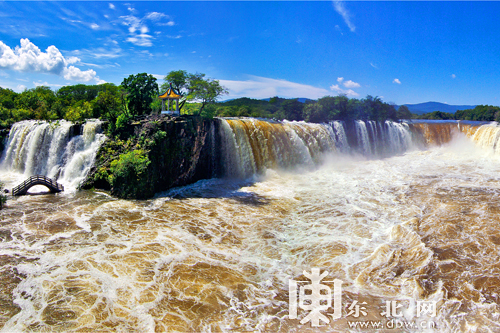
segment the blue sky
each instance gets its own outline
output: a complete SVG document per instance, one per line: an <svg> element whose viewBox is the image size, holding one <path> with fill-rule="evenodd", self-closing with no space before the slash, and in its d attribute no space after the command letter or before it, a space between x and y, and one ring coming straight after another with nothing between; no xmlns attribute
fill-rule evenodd
<svg viewBox="0 0 500 333"><path fill-rule="evenodd" d="M355 1L231 2L183 1L129 2L119 1L79 2L75 1L37 2L7 2L0 2L0 86L18 91L44 84L56 89L64 85L110 82L120 84L127 75L145 72L155 75L160 81L169 71L181 69L191 72L200 72L220 81L230 92L224 99L239 97L264 98L274 96L319 98L326 95L345 94L350 97L362 98L368 95L381 97L384 101L398 104L436 101L451 104L485 104L500 105L500 27L498 19L500 2L463 2Z"/></svg>

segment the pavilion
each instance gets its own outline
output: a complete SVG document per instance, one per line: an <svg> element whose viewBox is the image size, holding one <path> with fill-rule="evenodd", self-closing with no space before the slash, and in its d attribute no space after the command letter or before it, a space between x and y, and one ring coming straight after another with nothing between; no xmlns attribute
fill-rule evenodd
<svg viewBox="0 0 500 333"><path fill-rule="evenodd" d="M182 96L180 94L176 93L174 89L170 83L170 86L164 94L160 95L159 96L159 97L162 101L162 109L161 114L172 115L180 115L179 106L179 100ZM173 109L171 112L170 107L170 102L171 100L175 100L175 109L173 104ZM165 110L165 100L167 100L167 110Z"/></svg>

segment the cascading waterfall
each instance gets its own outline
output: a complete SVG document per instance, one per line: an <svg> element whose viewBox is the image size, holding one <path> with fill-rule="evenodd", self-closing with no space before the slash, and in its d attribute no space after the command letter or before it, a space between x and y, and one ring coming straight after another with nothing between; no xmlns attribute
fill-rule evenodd
<svg viewBox="0 0 500 333"><path fill-rule="evenodd" d="M238 177L248 177L267 168L283 168L298 165L311 165L319 161L322 153L335 150L335 142L331 132L331 128L322 125L293 122L285 122L281 123L264 121L248 118L250 119L221 119L220 134L223 147L224 169L224 175Z"/></svg>
<svg viewBox="0 0 500 333"><path fill-rule="evenodd" d="M495 154L500 154L500 146L499 142L500 138L500 128L499 124L495 123L490 123L492 124L481 125L472 135L468 134L476 144L483 148L492 149Z"/></svg>
<svg viewBox="0 0 500 333"><path fill-rule="evenodd" d="M310 323L299 323L308 313L299 309L297 320L289 318L290 279L303 282L303 273L315 267L329 272L327 284L334 279L342 280L342 309L363 301L369 316L359 319L383 324L400 323L406 332L421 332L412 324L433 323L437 326L420 326L426 332L498 331L500 269L497 263L500 240L498 158L483 158L487 154L500 152L500 125L492 124L445 122L410 123L378 122L311 124L300 122L272 122L253 119L216 119L210 143L214 165L225 167L227 176L246 177L267 168L285 168L297 165L315 166L309 173L273 172L252 182L218 179L205 180L166 192L151 200L119 200L98 191L87 191L72 195L27 196L9 201L7 209L0 210L0 240L2 287L0 291L0 330L7 332L42 331L194 331L311 331ZM81 127L67 123L23 122L14 125L0 165L7 176L44 172L66 182L78 181L90 165L103 135L99 133L100 123L93 121ZM351 323L357 320L343 311L342 320L331 320L320 329L338 332L353 331ZM436 314L415 314L416 302L435 305ZM401 317L387 319L383 312L390 300ZM368 145L372 151L367 160L342 156L350 154L362 155ZM447 147L431 147L449 142L456 134L464 137ZM424 154L412 148L429 148ZM366 141L359 140L357 128ZM325 154L332 157L321 163Z"/></svg>
<svg viewBox="0 0 500 333"><path fill-rule="evenodd" d="M332 131L337 149L341 152L346 152L350 151L350 147L347 140L347 135L344 127L344 123L340 121L333 121L329 123L329 127L333 130Z"/></svg>
<svg viewBox="0 0 500 333"><path fill-rule="evenodd" d="M356 134L356 135L358 139L358 144L365 156L370 156L372 155L372 151L370 143L370 141L366 124L364 121L359 120L355 122Z"/></svg>
<svg viewBox="0 0 500 333"><path fill-rule="evenodd" d="M387 135L383 137L383 142L389 147L389 151L392 152L402 153L408 150L413 146L412 137L411 133L409 129L408 124L404 123L397 123L389 121L385 121L383 124L388 130L381 133L387 133Z"/></svg>
<svg viewBox="0 0 500 333"><path fill-rule="evenodd" d="M55 122L51 122L28 120L14 124L10 132L6 146L0 164L0 168L4 171L18 173L24 176L43 175L56 179L68 188L76 188L88 172L94 162L96 153L105 136L99 133L101 126L101 122L97 120L91 120L83 125L82 134L73 135L77 127L70 122L62 120Z"/></svg>
<svg viewBox="0 0 500 333"><path fill-rule="evenodd" d="M413 147L413 137L408 124L391 122L359 121L354 122L356 143L350 145L345 124L340 121L333 121L327 124L319 124L300 122L272 122L250 118L242 119L220 118L220 132L225 170L224 175L235 177L248 177L267 168L286 168L299 165L306 166L312 166L322 161L324 154L333 152L342 153L357 151L368 157L375 156L388 156L405 152Z"/></svg>

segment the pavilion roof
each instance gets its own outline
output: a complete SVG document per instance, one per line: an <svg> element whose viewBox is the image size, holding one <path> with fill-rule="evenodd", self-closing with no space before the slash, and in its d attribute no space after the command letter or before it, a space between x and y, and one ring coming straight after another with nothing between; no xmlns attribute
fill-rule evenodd
<svg viewBox="0 0 500 333"><path fill-rule="evenodd" d="M182 96L176 93L172 87L170 86L164 94L160 95L159 96L160 99L180 99Z"/></svg>

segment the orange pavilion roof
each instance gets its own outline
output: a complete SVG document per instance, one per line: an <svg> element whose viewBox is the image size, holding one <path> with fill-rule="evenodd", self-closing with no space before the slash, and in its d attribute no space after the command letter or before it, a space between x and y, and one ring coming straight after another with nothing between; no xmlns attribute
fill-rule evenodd
<svg viewBox="0 0 500 333"><path fill-rule="evenodd" d="M180 99L181 97L180 95L176 94L172 88L170 88L172 87L168 88L166 92L158 97L161 99Z"/></svg>

